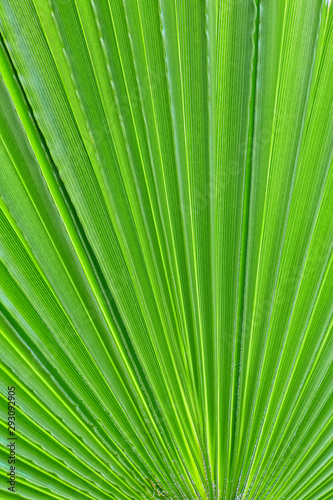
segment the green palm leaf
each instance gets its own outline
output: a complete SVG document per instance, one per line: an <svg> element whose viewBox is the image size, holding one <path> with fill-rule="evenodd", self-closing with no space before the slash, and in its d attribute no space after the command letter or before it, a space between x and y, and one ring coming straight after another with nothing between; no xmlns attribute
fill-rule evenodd
<svg viewBox="0 0 333 500"><path fill-rule="evenodd" d="M332 447L333 251L333 11L326 0L192 0L2 0L0 12L0 120L1 198L0 327L1 499L97 499L322 500L332 498Z"/></svg>

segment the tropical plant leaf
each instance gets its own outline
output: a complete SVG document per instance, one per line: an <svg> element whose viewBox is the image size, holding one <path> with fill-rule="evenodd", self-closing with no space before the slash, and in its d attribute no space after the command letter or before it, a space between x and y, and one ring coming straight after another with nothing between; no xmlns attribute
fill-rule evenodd
<svg viewBox="0 0 333 500"><path fill-rule="evenodd" d="M0 169L1 197L0 328L1 498L44 499L184 499L322 500L332 498L333 258L333 11L326 0L192 0L3 0L0 9Z"/></svg>

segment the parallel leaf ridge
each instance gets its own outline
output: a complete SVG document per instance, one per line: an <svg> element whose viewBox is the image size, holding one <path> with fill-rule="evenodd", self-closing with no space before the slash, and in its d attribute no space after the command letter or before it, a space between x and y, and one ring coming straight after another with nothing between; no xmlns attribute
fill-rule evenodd
<svg viewBox="0 0 333 500"><path fill-rule="evenodd" d="M333 495L332 427L333 277L333 10L328 0L4 0L0 4L0 429L0 497L25 499L202 500L329 500ZM10 446L15 449L15 462L10 461Z"/></svg>

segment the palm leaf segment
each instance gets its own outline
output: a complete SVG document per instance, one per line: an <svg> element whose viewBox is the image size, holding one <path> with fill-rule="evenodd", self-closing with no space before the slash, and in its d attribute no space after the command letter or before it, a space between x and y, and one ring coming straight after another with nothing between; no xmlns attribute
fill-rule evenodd
<svg viewBox="0 0 333 500"><path fill-rule="evenodd" d="M17 497L24 499L294 499L330 499L332 494L331 428L333 235L333 11L325 0L209 0L205 1L153 0L2 0L1 5L0 97L1 213L1 471L1 498L11 498L7 488L7 386L16 386L17 438Z"/></svg>

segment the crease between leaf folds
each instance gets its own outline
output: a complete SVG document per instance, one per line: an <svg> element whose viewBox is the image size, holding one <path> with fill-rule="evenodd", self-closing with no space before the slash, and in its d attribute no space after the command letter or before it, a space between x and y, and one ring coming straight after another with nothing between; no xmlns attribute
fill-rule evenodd
<svg viewBox="0 0 333 500"><path fill-rule="evenodd" d="M192 0L3 0L0 9L0 261L0 328L1 498L10 498L8 441L16 436L15 493L21 499L206 500L327 500L332 497L332 406L333 166L333 12L327 0ZM10 434L8 397L15 386L15 434Z"/></svg>

